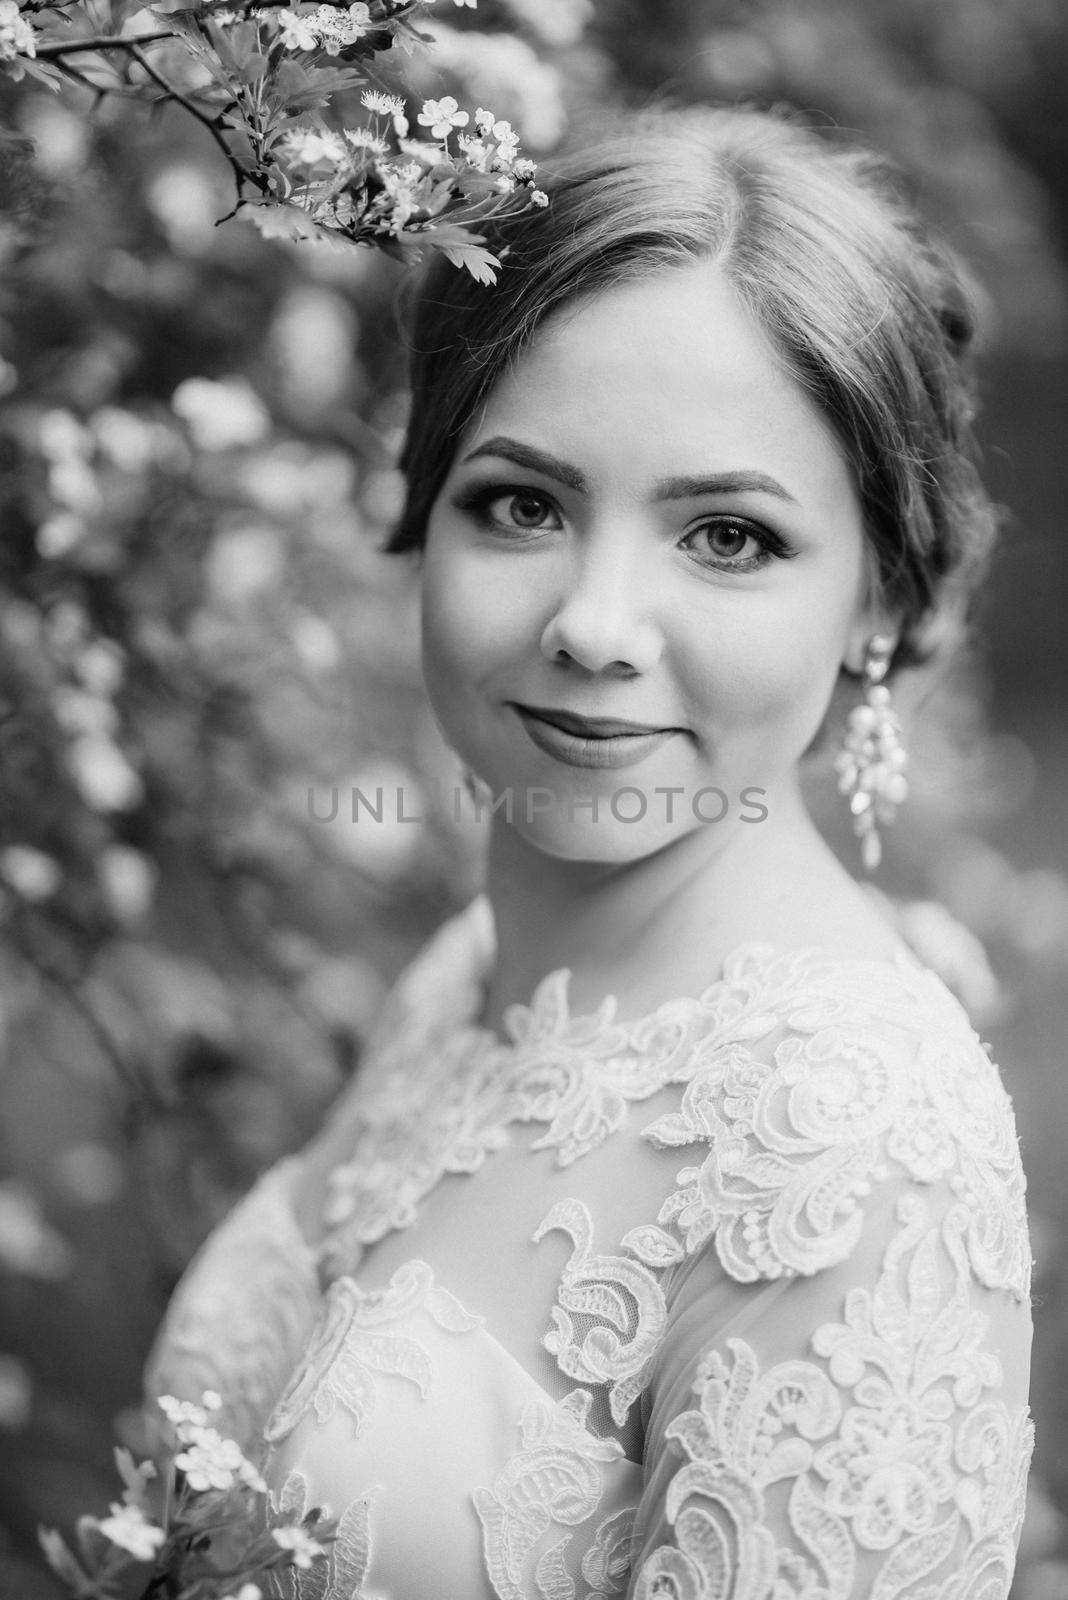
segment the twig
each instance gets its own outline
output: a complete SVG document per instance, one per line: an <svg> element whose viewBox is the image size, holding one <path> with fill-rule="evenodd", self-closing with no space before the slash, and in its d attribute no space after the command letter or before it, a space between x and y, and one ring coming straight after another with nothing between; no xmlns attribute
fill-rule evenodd
<svg viewBox="0 0 1068 1600"><path fill-rule="evenodd" d="M249 175L230 149L220 129L218 116L212 117L203 112L190 100L170 83L153 65L137 43L133 43L129 52L146 73L163 91L166 96L176 102L205 127L226 159L234 179L238 207L243 199L243 186Z"/></svg>
<svg viewBox="0 0 1068 1600"><path fill-rule="evenodd" d="M73 81L92 91L96 97L92 110L94 114L102 99L110 94L129 99L139 99L143 101L144 97L137 89L112 85L103 86L85 73L61 59L58 63L58 68Z"/></svg>
<svg viewBox="0 0 1068 1600"><path fill-rule="evenodd" d="M92 38L72 40L68 43L61 42L37 44L35 53L36 59L50 59L69 54L90 52L116 48L132 51L138 45L182 37L171 31L152 34L140 35L135 38L123 36L97 36Z"/></svg>
<svg viewBox="0 0 1068 1600"><path fill-rule="evenodd" d="M39 45L36 53L38 58L54 59L73 76L78 75L65 65L63 58L70 54L117 49L126 52L162 91L166 99L179 105L206 129L228 163L235 183L237 203L235 210L242 204L244 183L252 176L239 162L227 143L219 126L220 117L206 114L159 71L144 52L143 45L182 37L170 31L133 37L100 35L90 39ZM101 92L122 92L94 85Z"/></svg>

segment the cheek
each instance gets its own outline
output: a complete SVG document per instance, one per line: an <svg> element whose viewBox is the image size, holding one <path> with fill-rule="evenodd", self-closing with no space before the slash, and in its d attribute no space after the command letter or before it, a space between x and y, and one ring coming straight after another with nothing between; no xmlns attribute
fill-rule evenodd
<svg viewBox="0 0 1068 1600"><path fill-rule="evenodd" d="M829 604L825 595L821 611L772 605L711 624L701 634L689 629L688 681L699 715L701 709L722 728L755 733L772 728L815 728L822 718L836 682L846 644L851 613L845 604Z"/></svg>
<svg viewBox="0 0 1068 1600"><path fill-rule="evenodd" d="M421 583L421 628L423 669L432 702L444 697L459 698L465 690L477 686L514 657L521 642L522 624L514 588L502 589L491 570L467 552L428 547Z"/></svg>

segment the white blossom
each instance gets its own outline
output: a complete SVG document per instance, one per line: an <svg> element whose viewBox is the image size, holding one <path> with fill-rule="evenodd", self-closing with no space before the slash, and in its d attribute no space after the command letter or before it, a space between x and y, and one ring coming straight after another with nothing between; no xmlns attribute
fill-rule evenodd
<svg viewBox="0 0 1068 1600"><path fill-rule="evenodd" d="M557 142L567 123L560 70L540 56L528 41L510 32L486 32L454 27L436 19L426 28L433 40L434 55L444 75L456 74L465 85L468 94L483 108L508 103L515 126L523 129L525 143L536 148L546 148Z"/></svg>
<svg viewBox="0 0 1068 1600"><path fill-rule="evenodd" d="M439 100L428 99L424 102L417 120L419 124L430 128L432 137L442 139L447 138L453 127L465 127L469 120L469 113L459 110L458 103L453 96L446 96Z"/></svg>
<svg viewBox="0 0 1068 1600"><path fill-rule="evenodd" d="M530 192L530 203L538 207L547 207L549 203L549 196L543 191L535 189Z"/></svg>
<svg viewBox="0 0 1068 1600"><path fill-rule="evenodd" d="M0 0L0 60L12 60L19 54L29 57L35 57L35 35L32 26L22 17L16 0Z"/></svg>
<svg viewBox="0 0 1068 1600"><path fill-rule="evenodd" d="M292 1551L294 1565L305 1570L310 1569L315 1556L325 1554L325 1547L315 1540L300 1526L285 1526L271 1529L272 1537L281 1549Z"/></svg>
<svg viewBox="0 0 1068 1600"><path fill-rule="evenodd" d="M96 1523L100 1532L112 1543L124 1549L141 1561L150 1561L165 1542L166 1535L163 1529L150 1522L138 1506L130 1504L121 1506L112 1502L110 1508L111 1516Z"/></svg>
<svg viewBox="0 0 1068 1600"><path fill-rule="evenodd" d="M328 4L320 5L315 14L314 25L328 51L334 53L358 41L373 26L368 5L360 0L346 9Z"/></svg>
<svg viewBox="0 0 1068 1600"><path fill-rule="evenodd" d="M320 163L338 164L346 159L346 151L342 140L331 131L306 129L290 132L282 142L282 149L286 158L298 165L312 167Z"/></svg>
<svg viewBox="0 0 1068 1600"><path fill-rule="evenodd" d="M375 114L390 115L403 115L404 103L401 97L376 90L367 90L361 94L361 103L365 108Z"/></svg>
<svg viewBox="0 0 1068 1600"><path fill-rule="evenodd" d="M221 1437L215 1429L205 1427L196 1429L188 1449L175 1456L175 1464L184 1474L189 1487L197 1492L212 1489L226 1490L232 1488L244 1462L242 1452L235 1441Z"/></svg>
<svg viewBox="0 0 1068 1600"><path fill-rule="evenodd" d="M205 1407L188 1401L180 1400L169 1394L158 1396L157 1403L160 1409L171 1424L180 1430L183 1425L190 1424L196 1427L207 1426L207 1411Z"/></svg>
<svg viewBox="0 0 1068 1600"><path fill-rule="evenodd" d="M318 37L314 30L313 19L295 10L281 11L276 15L284 47L291 50L314 50L318 45Z"/></svg>
<svg viewBox="0 0 1068 1600"><path fill-rule="evenodd" d="M383 155L387 153L388 147L384 139L367 128L349 129L342 129L343 137L352 148L367 150L374 154Z"/></svg>
<svg viewBox="0 0 1068 1600"><path fill-rule="evenodd" d="M380 168L380 176L390 207L389 233L396 237L404 228L416 205L413 188L420 175L420 168L414 163L406 163L403 167Z"/></svg>
<svg viewBox="0 0 1068 1600"><path fill-rule="evenodd" d="M460 133L458 137L458 143L467 163L477 171L484 172L487 168L489 152L483 141Z"/></svg>

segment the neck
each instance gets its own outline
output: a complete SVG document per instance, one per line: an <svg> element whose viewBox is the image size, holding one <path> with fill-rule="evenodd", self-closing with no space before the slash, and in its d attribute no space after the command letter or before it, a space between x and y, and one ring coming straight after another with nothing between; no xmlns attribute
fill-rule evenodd
<svg viewBox="0 0 1068 1600"><path fill-rule="evenodd" d="M822 874L840 872L806 812L797 787L776 794L767 818L758 823L709 824L686 834L651 855L632 862L606 864L555 859L534 847L513 827L495 817L491 834L486 886L496 923L497 955L483 1019L494 1025L509 1002L526 1002L541 976L564 965L572 970L572 1001L591 1003L625 985L671 994L672 977L684 985L690 976L682 969L689 955L700 987L699 968L707 973L716 955L749 938L770 937L794 901Z"/></svg>

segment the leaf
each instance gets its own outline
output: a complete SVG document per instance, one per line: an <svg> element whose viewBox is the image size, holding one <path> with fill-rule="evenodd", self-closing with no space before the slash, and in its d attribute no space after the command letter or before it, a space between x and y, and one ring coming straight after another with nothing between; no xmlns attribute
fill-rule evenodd
<svg viewBox="0 0 1068 1600"><path fill-rule="evenodd" d="M127 1503L134 1504L144 1510L148 1509L147 1484L157 1476L155 1465L147 1460L137 1464L131 1452L123 1447L117 1447L114 1452L116 1466L125 1487L126 1492L124 1497Z"/></svg>
<svg viewBox="0 0 1068 1600"><path fill-rule="evenodd" d="M337 248L352 248L351 243L342 234L317 224L300 206L274 201L248 201L239 214L254 224L263 237L291 242L312 242L331 245Z"/></svg>
<svg viewBox="0 0 1068 1600"><path fill-rule="evenodd" d="M43 1553L51 1569L66 1583L72 1586L76 1592L82 1592L91 1587L91 1581L88 1574L77 1561L57 1530L38 1527L38 1537Z"/></svg>
<svg viewBox="0 0 1068 1600"><path fill-rule="evenodd" d="M240 66L239 75L242 81L247 84L252 84L258 81L264 75L268 65L267 58L261 54L252 54Z"/></svg>
<svg viewBox="0 0 1068 1600"><path fill-rule="evenodd" d="M354 88L366 81L361 73L352 69L307 68L292 59L281 64L271 83L274 102L289 111L327 107L332 96L345 90Z"/></svg>
<svg viewBox="0 0 1068 1600"><path fill-rule="evenodd" d="M454 245L458 247L465 247L471 245L483 245L486 238L460 223L443 221L426 230L427 234L439 248L445 245Z"/></svg>
<svg viewBox="0 0 1068 1600"><path fill-rule="evenodd" d="M19 55L13 63L7 63L9 68L17 65L20 70L17 74L10 72L11 77L28 76L37 79L57 94L67 81L61 72L46 62L41 62Z"/></svg>
<svg viewBox="0 0 1068 1600"><path fill-rule="evenodd" d="M272 202L262 204L247 203L240 214L247 220L251 222L265 238L297 241L313 236L316 224L298 207L283 203Z"/></svg>
<svg viewBox="0 0 1068 1600"><path fill-rule="evenodd" d="M435 41L432 34L419 31L406 17L394 18L394 46L400 48L406 55L411 55L415 44L433 45Z"/></svg>
<svg viewBox="0 0 1068 1600"><path fill-rule="evenodd" d="M430 244L442 250L448 260L455 266L466 269L476 281L487 285L495 283L500 260L481 246L473 245L437 245L431 232L429 238Z"/></svg>

